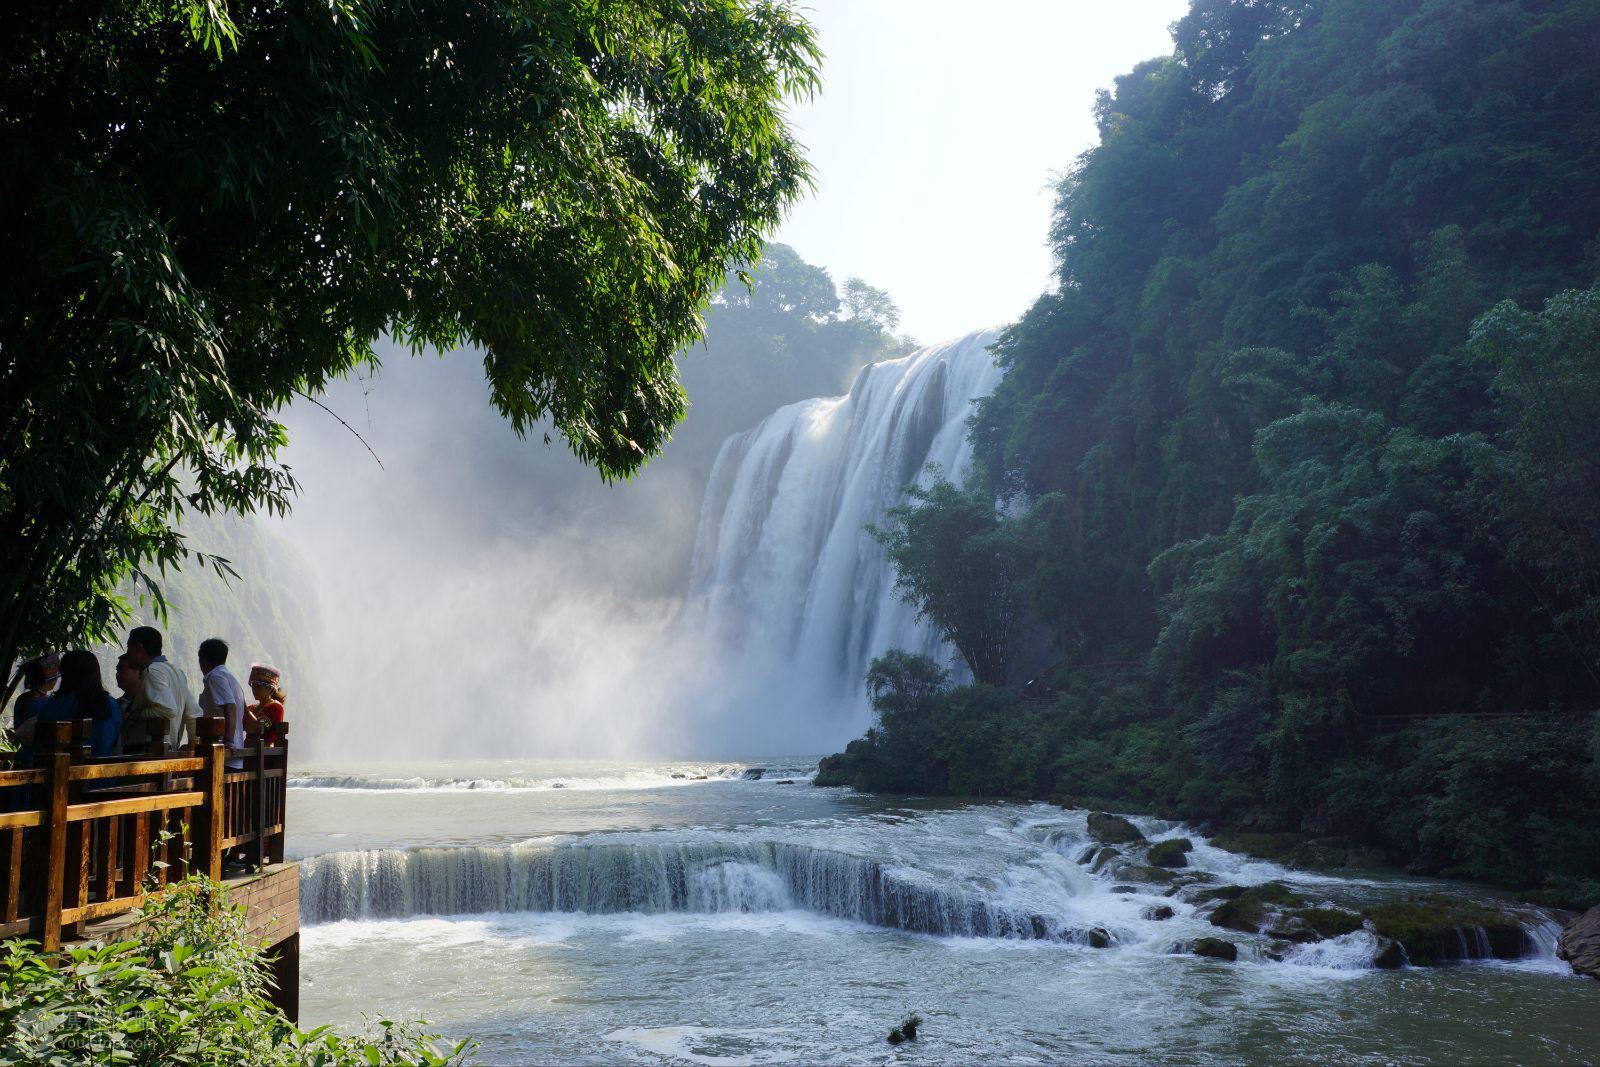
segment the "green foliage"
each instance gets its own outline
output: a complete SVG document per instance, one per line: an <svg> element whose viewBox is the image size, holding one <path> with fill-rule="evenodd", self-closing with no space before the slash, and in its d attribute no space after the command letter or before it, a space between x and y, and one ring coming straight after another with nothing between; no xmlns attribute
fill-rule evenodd
<svg viewBox="0 0 1600 1067"><path fill-rule="evenodd" d="M784 119L785 103L814 89L818 55L810 28L782 0L461 2L441 6L285 0L242 6L187 0L149 0L107 8L32 6L9 21L17 52L0 77L0 112L9 131L0 158L1 238L19 257L19 284L0 310L0 527L0 666L22 651L104 639L123 615L122 582L155 590L154 575L192 552L173 524L180 512L284 511L296 484L275 458L286 441L275 411L374 358L373 344L386 331L415 348L479 347L494 405L520 433L548 418L580 458L609 478L629 475L660 448L685 407L674 357L693 338L730 261L750 261L809 176Z"/></svg>
<svg viewBox="0 0 1600 1067"><path fill-rule="evenodd" d="M909 487L908 502L888 510L885 526L870 531L884 545L897 573L896 590L934 624L957 649L977 680L993 686L1008 682L1017 640L1029 617L1027 580L1031 578L1039 557L1039 522L1006 518L982 490L962 491L937 471L931 485Z"/></svg>
<svg viewBox="0 0 1600 1067"><path fill-rule="evenodd" d="M1287 833L1346 834L1424 869L1581 897L1600 877L1600 855L1583 810L1600 802L1600 762L1587 713L1600 703L1600 288L1600 175L1590 157L1600 134L1600 10L1579 0L1197 0L1174 28L1175 53L1125 74L1095 107L1101 139L1061 181L1052 233L1059 283L1002 337L1003 383L973 419L974 489L900 516L888 542L905 590L966 654L955 620L1015 617L1024 603L1051 636L1060 663L1040 680L1052 707L1014 699L1010 717L986 695L983 715L1007 733L973 748L1003 753L975 792L997 792L1021 750L1034 752L1046 794ZM886 715L858 781L947 782L946 772L884 765L882 753L926 754L895 735ZM957 739L963 689L921 700L922 732ZM998 531L1031 531L1025 567L994 568ZM995 498L1032 507L1002 519Z"/></svg>
<svg viewBox="0 0 1600 1067"><path fill-rule="evenodd" d="M1495 370L1494 391L1507 459L1497 491L1513 559L1537 579L1543 595L1542 607L1549 612L1560 632L1593 671L1600 671L1600 539L1600 424L1594 417L1600 410L1600 287L1555 294L1537 314L1503 301L1475 323L1468 349Z"/></svg>
<svg viewBox="0 0 1600 1067"><path fill-rule="evenodd" d="M383 1021L359 1037L339 1036L326 1028L300 1031L266 1000L267 980L260 951L249 944L242 912L220 901L221 887L197 877L178 883L146 904L144 920L128 940L107 944L92 942L46 956L33 943L13 939L0 948L0 1064L214 1064L221 1063L337 1065L452 1064L463 1062L473 1046L467 1041L446 1049L418 1026Z"/></svg>

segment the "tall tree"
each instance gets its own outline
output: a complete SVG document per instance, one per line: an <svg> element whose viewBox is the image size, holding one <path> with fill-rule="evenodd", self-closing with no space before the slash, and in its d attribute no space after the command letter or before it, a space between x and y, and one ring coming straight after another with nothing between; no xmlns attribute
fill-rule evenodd
<svg viewBox="0 0 1600 1067"><path fill-rule="evenodd" d="M692 338L729 262L748 262L807 181L808 170L783 118L786 101L814 90L818 55L811 31L786 0L468 0L458 2L147 0L111 5L28 1L7 20L15 51L0 78L0 238L12 252L14 285L0 313L0 668L28 650L107 636L124 609L115 589L189 553L173 522L180 510L286 510L296 484L276 457L286 438L275 411L374 357L373 342L387 331L415 348L481 348L494 404L521 432L545 417L604 478L626 477L660 448L685 407L673 355Z"/></svg>

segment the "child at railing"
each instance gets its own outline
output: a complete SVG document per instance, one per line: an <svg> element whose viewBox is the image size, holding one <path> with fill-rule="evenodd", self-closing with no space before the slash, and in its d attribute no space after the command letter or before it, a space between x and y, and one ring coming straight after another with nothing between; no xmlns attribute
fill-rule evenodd
<svg viewBox="0 0 1600 1067"><path fill-rule="evenodd" d="M285 719L284 702L286 698L281 685L281 671L270 665L258 663L252 664L248 678L248 683L256 702L247 708L247 728L253 733L275 734Z"/></svg>

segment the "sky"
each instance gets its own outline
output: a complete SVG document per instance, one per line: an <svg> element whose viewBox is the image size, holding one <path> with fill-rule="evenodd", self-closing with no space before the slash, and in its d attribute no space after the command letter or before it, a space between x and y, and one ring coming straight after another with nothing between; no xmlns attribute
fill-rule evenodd
<svg viewBox="0 0 1600 1067"><path fill-rule="evenodd" d="M796 208L777 236L808 261L828 268L837 284L854 275L890 293L903 312L902 329L925 344L1016 319L1050 283L1052 262L1047 242L1055 179L1097 138L1091 114L1096 92L1141 61L1172 51L1167 27L1186 11L1185 0L815 0L805 5L826 56L821 94L794 109L791 119L816 171L816 190Z"/></svg>

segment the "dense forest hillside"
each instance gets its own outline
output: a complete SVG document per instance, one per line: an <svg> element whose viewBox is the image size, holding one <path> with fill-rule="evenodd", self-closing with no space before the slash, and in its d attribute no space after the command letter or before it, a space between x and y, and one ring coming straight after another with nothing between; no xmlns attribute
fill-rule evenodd
<svg viewBox="0 0 1600 1067"><path fill-rule="evenodd" d="M912 498L882 535L901 569L903 590L953 639L984 684L954 689L927 662L891 656L873 668L879 726L827 765L824 779L880 788L1044 797L1053 794L1277 834L1342 835L1424 870L1533 887L1574 903L1600 896L1600 725L1600 289L1600 10L1575 0L1198 0L1174 28L1174 52L1127 73L1095 104L1101 139L1062 179L1052 233L1058 282L1002 340L1005 383L973 418L978 487L964 494L944 485ZM1023 648L1043 638L1055 663L1019 695Z"/></svg>

